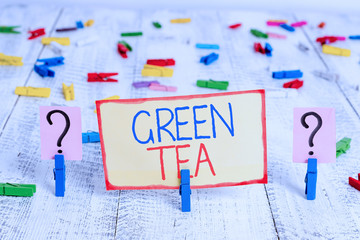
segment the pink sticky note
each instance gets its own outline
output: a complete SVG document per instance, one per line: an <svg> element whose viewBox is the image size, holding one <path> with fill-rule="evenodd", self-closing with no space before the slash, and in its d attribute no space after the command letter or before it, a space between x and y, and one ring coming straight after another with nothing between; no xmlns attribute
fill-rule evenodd
<svg viewBox="0 0 360 240"><path fill-rule="evenodd" d="M331 108L295 108L294 111L293 145L293 162L302 163L307 163L307 158L316 158L319 163L331 163L336 161L336 140L335 117L335 109ZM316 127L320 127L317 132L316 131ZM307 124L308 128L305 127Z"/></svg>
<svg viewBox="0 0 360 240"><path fill-rule="evenodd" d="M41 159L44 160L54 159L55 154L60 154L64 155L65 160L82 160L82 145L81 122L81 111L79 107L42 106L40 107L40 126L41 148ZM64 137L61 139L61 134ZM68 130L66 131L68 125Z"/></svg>

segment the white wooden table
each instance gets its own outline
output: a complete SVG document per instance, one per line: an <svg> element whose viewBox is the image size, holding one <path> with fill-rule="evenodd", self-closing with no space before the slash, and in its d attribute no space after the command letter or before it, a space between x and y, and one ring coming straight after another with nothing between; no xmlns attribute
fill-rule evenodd
<svg viewBox="0 0 360 240"><path fill-rule="evenodd" d="M315 39L321 36L359 34L360 15L304 13L230 11L175 11L160 10L138 11L86 7L59 9L48 4L43 6L9 5L0 7L0 25L22 25L21 34L0 34L0 53L24 57L24 67L0 66L0 182L34 183L38 186L35 195L29 198L0 196L0 239L260 239L360 239L360 192L348 185L348 176L356 177L359 172L360 94L355 87L359 85L360 67L360 41L344 41L333 45L352 50L351 57L324 55ZM124 98L132 98L209 93L218 91L195 86L196 79L229 80L229 91L256 89L266 89L268 157L269 184L192 190L192 213L182 213L180 209L180 197L177 190L106 191L105 186L100 144L83 144L83 161L66 161L66 197L54 197L53 162L40 160L39 107L54 104L82 107L82 131L98 130L94 101L117 94ZM351 147L347 153L338 158L336 164L319 164L318 169L317 196L315 201L307 201L304 193L306 164L292 164L292 116L294 107L332 107L336 109L337 141L346 136L352 138ZM56 56L49 48L42 45L39 39L28 41L27 30L45 27L48 36L61 36L70 37L72 42L65 54L65 65L52 68L56 71L56 78L42 78L32 70L36 59ZM177 61L173 78L159 79L161 83L178 87L177 93L161 92L132 88L132 82L144 80L140 70L149 58L173 58ZM251 28L288 35L286 40L268 39L274 50L272 58L253 52L253 42L264 42L248 33ZM304 86L298 90L281 88L284 81L271 79L271 71L301 69L304 73ZM194 45L199 42L220 44L220 60L208 66L199 64L199 59L211 51L195 49ZM309 24L293 33L267 26L265 22L269 19L307 20ZM50 98L21 97L14 94L15 86L50 87L52 92ZM128 54L129 59L122 59L116 49L116 42L121 39L120 32L143 31L143 37L126 38L134 50ZM88 72L119 72L119 83L87 83L86 78ZM94 18L95 26L79 31L64 33L55 33L56 28L73 26L77 20L87 21ZM313 75L313 70L330 71L340 74L339 82L329 82ZM62 82L68 85L74 82L76 101L65 102L62 91ZM79 48L74 45L75 40L98 35L100 39L96 44ZM189 16L193 21L188 24L170 25L169 19ZM301 52L297 47L299 41L311 48L307 53ZM229 30L227 26L240 21L243 25L239 30ZM162 30L152 27L152 21L159 21L163 26ZM321 21L327 22L324 30L316 27Z"/></svg>

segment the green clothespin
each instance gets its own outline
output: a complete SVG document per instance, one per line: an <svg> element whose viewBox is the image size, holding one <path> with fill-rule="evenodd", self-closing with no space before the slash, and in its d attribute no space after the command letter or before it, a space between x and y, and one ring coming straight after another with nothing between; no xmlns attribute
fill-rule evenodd
<svg viewBox="0 0 360 240"><path fill-rule="evenodd" d="M158 22L152 22L153 26L159 29L162 27L160 23Z"/></svg>
<svg viewBox="0 0 360 240"><path fill-rule="evenodd" d="M14 32L14 28L17 28L21 26L0 26L0 33L9 33L18 34L21 32L15 31Z"/></svg>
<svg viewBox="0 0 360 240"><path fill-rule="evenodd" d="M268 35L260 31L255 29L251 29L250 32L255 36L260 38L264 38L267 39L268 37Z"/></svg>
<svg viewBox="0 0 360 240"><path fill-rule="evenodd" d="M349 138L344 137L344 138L337 142L336 145L336 157L340 156L341 155L347 151L350 147L350 145L351 139Z"/></svg>
<svg viewBox="0 0 360 240"><path fill-rule="evenodd" d="M126 33L121 33L122 38L123 37L136 36L142 36L142 32L124 32Z"/></svg>
<svg viewBox="0 0 360 240"><path fill-rule="evenodd" d="M34 184L24 184L4 183L0 183L0 195L10 196L14 196L31 197L36 191L36 185Z"/></svg>
<svg viewBox="0 0 360 240"><path fill-rule="evenodd" d="M227 90L229 83L228 81L216 81L209 79L211 80L197 80L196 86L197 85L199 87L209 88L221 90Z"/></svg>
<svg viewBox="0 0 360 240"><path fill-rule="evenodd" d="M126 42L122 40L122 41L117 42L123 45L130 51L132 51L132 47Z"/></svg>

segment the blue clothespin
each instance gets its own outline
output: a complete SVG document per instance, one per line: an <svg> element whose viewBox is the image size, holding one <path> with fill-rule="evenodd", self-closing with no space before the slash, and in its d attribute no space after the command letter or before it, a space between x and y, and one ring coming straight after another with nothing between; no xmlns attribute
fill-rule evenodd
<svg viewBox="0 0 360 240"><path fill-rule="evenodd" d="M55 76L55 72L48 68L47 66L43 65L34 65L34 71L40 75L40 76L45 77L53 77Z"/></svg>
<svg viewBox="0 0 360 240"><path fill-rule="evenodd" d="M190 181L190 170L188 169L182 169L180 173L181 173L181 182L179 190L180 196L181 194L182 208L182 212L189 212L191 211L190 194L191 196Z"/></svg>
<svg viewBox="0 0 360 240"><path fill-rule="evenodd" d="M349 36L349 39L356 40L360 40L360 35L352 35L354 36Z"/></svg>
<svg viewBox="0 0 360 240"><path fill-rule="evenodd" d="M100 137L98 132L88 132L86 133L82 133L82 143L89 143L100 142Z"/></svg>
<svg viewBox="0 0 360 240"><path fill-rule="evenodd" d="M45 64L43 65L49 66L47 67L54 66L63 65L64 64L63 60L64 62L64 57L53 57L55 58L40 59L36 60L39 62L43 62Z"/></svg>
<svg viewBox="0 0 360 240"><path fill-rule="evenodd" d="M81 21L77 21L76 24L77 28L84 28L84 26L82 22Z"/></svg>
<svg viewBox="0 0 360 240"><path fill-rule="evenodd" d="M293 78L300 78L304 75L303 74L300 70L293 70L291 71L282 71L274 72L272 73L272 77L276 79Z"/></svg>
<svg viewBox="0 0 360 240"><path fill-rule="evenodd" d="M215 61L219 58L219 54L213 53L210 54L206 56L202 57L201 56L200 63L205 63L203 64L208 65Z"/></svg>
<svg viewBox="0 0 360 240"><path fill-rule="evenodd" d="M196 46L196 48L203 49L218 49L220 48L219 45L215 44L204 44L198 43L194 46Z"/></svg>
<svg viewBox="0 0 360 240"><path fill-rule="evenodd" d="M269 43L265 43L265 52L266 56L271 57L272 55L272 50L273 50L270 44Z"/></svg>
<svg viewBox="0 0 360 240"><path fill-rule="evenodd" d="M65 170L64 155L57 154L56 156L55 154L55 168L53 169L55 184L55 196L60 197L64 197L65 187Z"/></svg>
<svg viewBox="0 0 360 240"><path fill-rule="evenodd" d="M313 158L309 158L308 161L307 172L305 178L306 187L305 189L305 193L307 196L307 200L315 200L316 196L316 191L317 173L317 159Z"/></svg>
<svg viewBox="0 0 360 240"><path fill-rule="evenodd" d="M279 26L288 31L293 32L295 31L295 28L289 25L285 24L280 24Z"/></svg>

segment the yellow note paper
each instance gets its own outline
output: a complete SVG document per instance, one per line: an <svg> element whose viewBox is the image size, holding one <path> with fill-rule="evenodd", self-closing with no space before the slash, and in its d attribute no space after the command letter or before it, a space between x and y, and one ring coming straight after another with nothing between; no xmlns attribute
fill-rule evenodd
<svg viewBox="0 0 360 240"><path fill-rule="evenodd" d="M120 99L120 96L116 95L112 96L101 100L111 100ZM96 109L95 108L94 113L97 113Z"/></svg>
<svg viewBox="0 0 360 240"><path fill-rule="evenodd" d="M22 57L10 56L0 53L0 65L6 65L19 66L23 66Z"/></svg>
<svg viewBox="0 0 360 240"><path fill-rule="evenodd" d="M15 94L25 96L39 97L43 97L47 98L50 96L51 90L50 88L44 88L26 87L16 87L15 92Z"/></svg>
<svg viewBox="0 0 360 240"><path fill-rule="evenodd" d="M41 39L42 44L47 45L48 45L53 41L54 41L62 45L66 46L70 45L70 38L66 37L61 38L57 37L45 37Z"/></svg>
<svg viewBox="0 0 360 240"><path fill-rule="evenodd" d="M191 18L179 18L177 19L171 19L170 22L173 23L187 23L191 22Z"/></svg>
<svg viewBox="0 0 360 240"><path fill-rule="evenodd" d="M322 46L322 49L323 53L328 54L343 56L349 57L351 54L351 50L347 49L346 49L335 47L328 45L327 46L326 44Z"/></svg>

